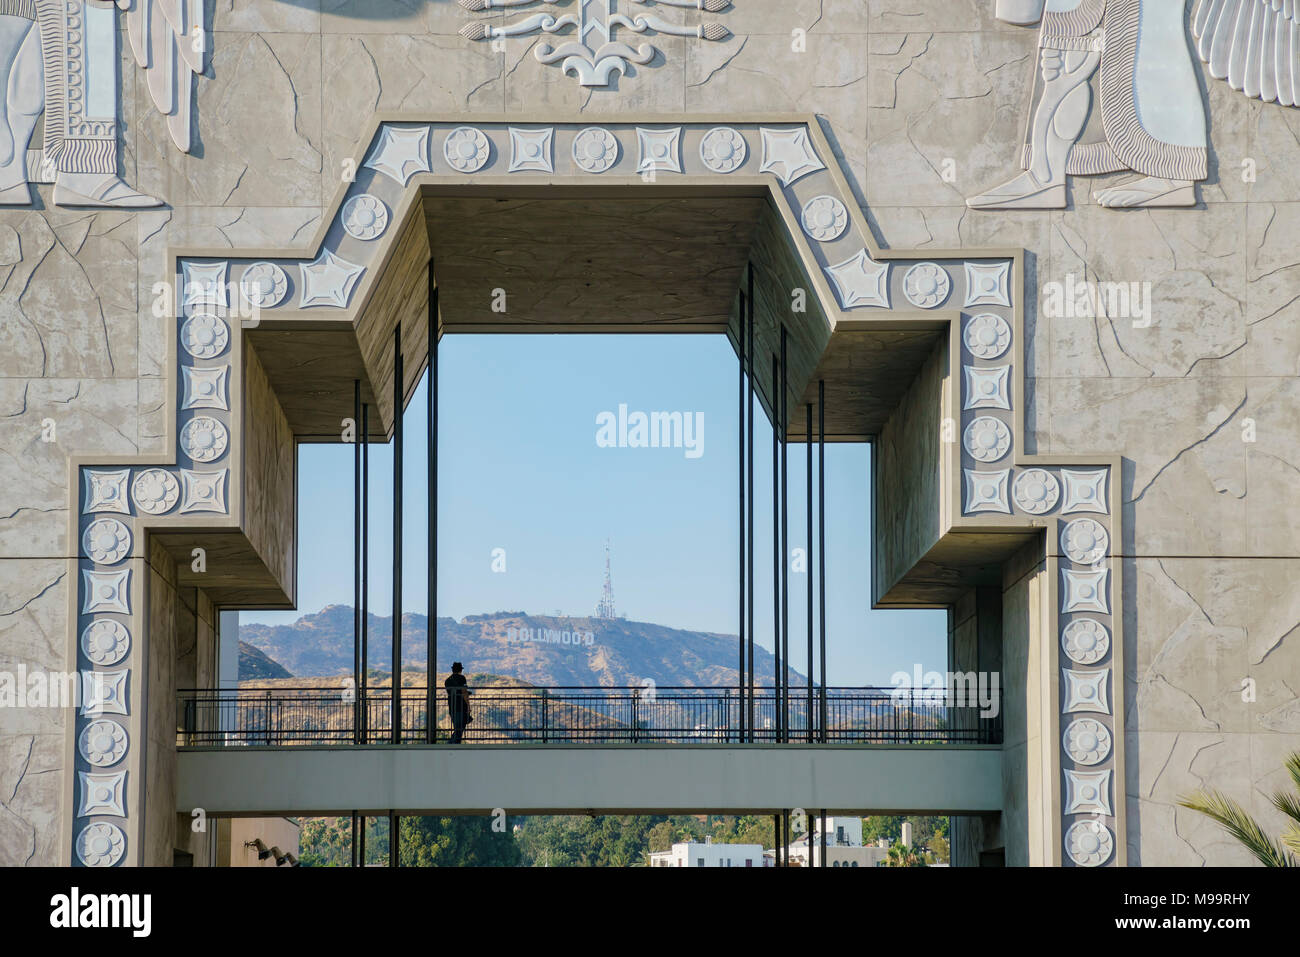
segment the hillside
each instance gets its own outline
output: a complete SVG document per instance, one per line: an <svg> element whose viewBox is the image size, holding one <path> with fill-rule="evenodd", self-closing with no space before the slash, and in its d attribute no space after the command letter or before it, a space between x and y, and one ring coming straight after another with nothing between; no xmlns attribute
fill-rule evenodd
<svg viewBox="0 0 1300 957"><path fill-rule="evenodd" d="M737 637L689 631L636 621L527 615L521 612L499 612L494 614L470 616L459 622L451 618L438 619L439 672L445 672L453 660L463 661L466 671L508 677L539 686L574 686L625 687L651 679L661 686L717 686L737 683ZM300 678L351 674L353 658L353 608L332 604L289 625L241 624L240 638ZM403 668L415 672L426 671L427 616L408 613L402 619ZM372 670L387 673L391 658L392 618L371 616L369 623L369 658ZM774 660L770 652L755 648L755 663L759 685L773 685ZM802 685L804 677L791 671L791 685ZM559 639L565 632L571 637L568 644ZM528 635L538 640L519 640Z"/></svg>
<svg viewBox="0 0 1300 957"><path fill-rule="evenodd" d="M280 679L293 677L292 673L259 649L241 640L238 644L238 676L240 680L261 679Z"/></svg>

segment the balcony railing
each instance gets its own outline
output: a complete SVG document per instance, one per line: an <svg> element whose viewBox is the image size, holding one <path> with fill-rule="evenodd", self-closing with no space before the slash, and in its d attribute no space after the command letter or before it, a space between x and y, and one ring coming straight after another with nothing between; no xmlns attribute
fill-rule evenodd
<svg viewBox="0 0 1300 957"><path fill-rule="evenodd" d="M868 687L815 689L810 713L806 688L790 688L788 725L778 728L779 700L771 687L754 690L752 726L748 718L751 702L735 688L702 687L618 688L495 686L469 688L470 721L462 738L467 744L544 743L584 744L803 743L903 744L1001 744L1001 700L986 709L974 703L950 703L941 691ZM178 747L285 746L392 743L393 705L390 687L368 688L364 696L336 687L180 691L177 710ZM429 743L426 689L405 687L400 698L400 742ZM447 743L453 732L446 689L436 690L436 743Z"/></svg>

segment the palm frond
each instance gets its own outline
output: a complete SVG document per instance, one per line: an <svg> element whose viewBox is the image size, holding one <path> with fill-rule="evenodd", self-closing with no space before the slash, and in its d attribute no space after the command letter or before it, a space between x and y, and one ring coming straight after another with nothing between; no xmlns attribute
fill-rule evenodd
<svg viewBox="0 0 1300 957"><path fill-rule="evenodd" d="M1218 823L1249 850L1264 866L1283 867L1297 866L1296 861L1281 844L1273 842L1263 831L1259 824L1234 801L1217 791L1201 791L1182 797L1177 804L1210 817Z"/></svg>
<svg viewBox="0 0 1300 957"><path fill-rule="evenodd" d="M1300 853L1300 824L1290 824L1280 837L1282 844L1294 851Z"/></svg>
<svg viewBox="0 0 1300 957"><path fill-rule="evenodd" d="M1271 803L1280 811L1298 825L1300 825L1300 794L1295 794L1279 791L1271 797Z"/></svg>
<svg viewBox="0 0 1300 957"><path fill-rule="evenodd" d="M1297 789L1300 790L1300 751L1290 754L1284 765L1286 769L1289 773Z"/></svg>

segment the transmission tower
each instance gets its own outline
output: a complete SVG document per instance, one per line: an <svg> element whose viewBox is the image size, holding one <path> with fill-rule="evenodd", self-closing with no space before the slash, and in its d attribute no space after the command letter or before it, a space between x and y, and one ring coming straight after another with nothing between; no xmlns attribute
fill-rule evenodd
<svg viewBox="0 0 1300 957"><path fill-rule="evenodd" d="M613 619L617 618L612 590L610 547L608 538L605 549L605 572L602 597L598 603L595 617L602 619Z"/></svg>

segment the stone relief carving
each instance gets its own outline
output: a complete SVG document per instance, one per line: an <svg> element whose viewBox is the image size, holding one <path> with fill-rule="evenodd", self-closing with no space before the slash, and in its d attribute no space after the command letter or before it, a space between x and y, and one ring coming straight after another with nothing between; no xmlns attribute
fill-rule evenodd
<svg viewBox="0 0 1300 957"><path fill-rule="evenodd" d="M151 468L138 473L132 488L132 494L138 507L144 512L154 515L164 514L174 506L179 497L179 483L171 473L159 468Z"/></svg>
<svg viewBox="0 0 1300 957"><path fill-rule="evenodd" d="M120 828L109 822L97 822L88 825L78 834L75 849L78 858L85 866L113 866L120 861L125 851L125 837Z"/></svg>
<svg viewBox="0 0 1300 957"><path fill-rule="evenodd" d="M511 142L511 158L509 166L509 172L525 171L554 172L552 149L554 134L554 128L530 130L511 127L509 131Z"/></svg>
<svg viewBox="0 0 1300 957"><path fill-rule="evenodd" d="M128 714L127 690L129 670L123 669L114 671L82 672L84 691L81 715L117 714L124 715Z"/></svg>
<svg viewBox="0 0 1300 957"><path fill-rule="evenodd" d="M1008 260L998 263L987 264L965 263L966 293L964 303L966 307L986 305L1007 307L1011 306L1009 288L1011 264Z"/></svg>
<svg viewBox="0 0 1300 957"><path fill-rule="evenodd" d="M1021 510L1030 514L1044 514L1054 508L1059 498L1059 483L1051 473L1042 469L1035 468L1023 471L1017 477L1013 485L1013 494L1016 504Z"/></svg>
<svg viewBox="0 0 1300 957"><path fill-rule="evenodd" d="M1092 565L1104 558L1107 553L1109 542L1107 533L1104 527L1094 520L1085 518L1069 522L1062 531L1061 536L1062 549L1069 558L1076 563Z"/></svg>
<svg viewBox="0 0 1300 957"><path fill-rule="evenodd" d="M637 127L639 153L639 160L637 169L639 173L662 170L680 173L682 169L680 153L681 127L676 127L665 129L648 129Z"/></svg>
<svg viewBox="0 0 1300 957"><path fill-rule="evenodd" d="M1071 759L1080 764L1088 766L1095 765L1108 757L1111 749L1111 738L1109 732L1103 724L1093 718L1080 718L1071 722L1067 727L1063 736L1064 747Z"/></svg>
<svg viewBox="0 0 1300 957"><path fill-rule="evenodd" d="M1191 22L1196 52L1214 78L1227 81L1231 88L1267 103L1275 102L1285 106L1300 106L1300 52L1297 48L1300 31L1300 6L1285 0L1201 0Z"/></svg>
<svg viewBox="0 0 1300 957"><path fill-rule="evenodd" d="M262 308L273 308L283 301L288 291L288 280L284 271L279 265L268 262L257 262L247 267L243 273L240 282L240 291L243 298L252 305ZM386 209L384 222L386 226Z"/></svg>
<svg viewBox="0 0 1300 957"><path fill-rule="evenodd" d="M117 173L119 86L114 8L79 0L21 0L0 5L0 94L5 98L0 113L0 205L29 205L32 201L30 182L54 182L53 203L65 206L143 208L161 205L161 201L130 188ZM156 109L165 117L172 142L183 152L190 152L192 137L191 91L194 77L203 72L208 48L202 0L116 0L135 62L141 68L145 86ZM44 117L38 170L28 170L29 150L40 116Z"/></svg>
<svg viewBox="0 0 1300 957"><path fill-rule="evenodd" d="M615 75L626 75L632 64L643 65L651 63L658 51L651 43L640 43L634 47L618 39L620 29L639 34L653 33L719 42L731 35L721 24L706 22L676 24L650 12L618 13L619 0L577 0L573 12L557 15L545 0L456 0L467 11L518 10L524 15L499 25L473 20L460 28L459 33L470 41L487 40L495 41L538 34L558 35L571 26L574 30L556 45L546 41L538 42L534 48L535 58L545 64L560 63L564 73L575 76L583 87L604 87L610 85ZM730 0L622 0L629 8L648 8L656 5L717 13L731 6ZM539 7L545 7L545 12L526 12Z"/></svg>
<svg viewBox="0 0 1300 957"><path fill-rule="evenodd" d="M1140 175L1136 179L1093 193L1096 202L1107 208L1183 207L1196 205L1195 183L1207 178L1207 116L1186 35L1186 3L1149 0L997 0L997 18L1021 25L1039 24L1039 68L1031 98L1032 108L1020 157L1022 174L966 202L976 209L1065 208L1067 177L1131 171ZM1289 0L1200 0L1190 25L1196 51L1212 75L1251 97L1294 107L1300 99L1300 68L1295 49L1296 30L1300 29L1300 7ZM1100 134L1084 143L1092 106L1091 78L1099 72Z"/></svg>
<svg viewBox="0 0 1300 957"><path fill-rule="evenodd" d="M1007 496L1010 470L981 472L965 468L964 472L966 483L966 513L995 512L1010 514L1011 510Z"/></svg>
<svg viewBox="0 0 1300 957"><path fill-rule="evenodd" d="M966 398L963 408L967 410L983 408L1010 410L1009 385L1011 366L1007 365L984 368L968 366L963 366L966 386Z"/></svg>
<svg viewBox="0 0 1300 957"><path fill-rule="evenodd" d="M572 149L572 155L577 166L586 172L596 174L607 171L617 162L620 152L619 140L607 130L597 127L589 127L580 131L575 138Z"/></svg>
<svg viewBox="0 0 1300 957"><path fill-rule="evenodd" d="M1000 419L984 416L971 421L964 433L964 448L970 456L980 462L992 462L1002 458L1010 450L1011 440L1010 430Z"/></svg>
<svg viewBox="0 0 1300 957"><path fill-rule="evenodd" d="M1110 790L1111 770L1093 771L1077 771L1065 770L1066 786L1065 806L1067 814L1082 813L1111 815Z"/></svg>
<svg viewBox="0 0 1300 957"><path fill-rule="evenodd" d="M428 140L430 132L428 126L408 127L385 125L363 165L379 172L404 186L415 173L430 171Z"/></svg>
<svg viewBox="0 0 1300 957"><path fill-rule="evenodd" d="M936 264L927 262L917 264L909 268L904 277L904 293L909 302L918 307L927 309L936 308L947 299L951 289L951 282L946 271Z"/></svg>
<svg viewBox="0 0 1300 957"><path fill-rule="evenodd" d="M228 386L229 366L224 365L216 368L196 368L188 366L182 366L183 389L182 408L187 410L194 409L212 409L228 411Z"/></svg>
<svg viewBox="0 0 1300 957"><path fill-rule="evenodd" d="M325 249L317 259L310 263L299 264L300 278L301 276L299 307L321 306L346 307L354 287L364 271L364 267L349 262Z"/></svg>
<svg viewBox="0 0 1300 957"><path fill-rule="evenodd" d="M127 628L119 622L111 619L99 619L92 622L83 630L80 643L84 655L97 666L110 666L116 664L124 658L129 650L130 638Z"/></svg>
<svg viewBox="0 0 1300 957"><path fill-rule="evenodd" d="M181 502L180 509L181 513L209 512L224 513L226 509L225 502L225 484L228 470L210 473L181 469Z"/></svg>
<svg viewBox="0 0 1300 957"><path fill-rule="evenodd" d="M1109 633L1102 623L1093 618L1081 617L1069 623L1062 632L1062 645L1067 655L1072 661L1082 664L1095 664L1103 658L1109 649Z"/></svg>
<svg viewBox="0 0 1300 957"><path fill-rule="evenodd" d="M183 302L184 306L209 305L224 307L228 305L226 294L226 278L228 270L228 263L224 261L206 262L185 261L183 265Z"/></svg>
<svg viewBox="0 0 1300 957"><path fill-rule="evenodd" d="M1062 569L1062 612L1091 611L1109 614L1109 609L1106 589L1109 576L1109 569L1102 569L1087 571Z"/></svg>
<svg viewBox="0 0 1300 957"><path fill-rule="evenodd" d="M97 564L115 564L125 558L131 548L131 535L126 525L117 519L103 518L94 522L86 528L82 540L84 554Z"/></svg>
<svg viewBox="0 0 1300 957"><path fill-rule="evenodd" d="M975 357L988 360L996 359L1002 356L1010 345L1012 336L1010 327L1004 318L994 314L985 313L974 316L967 320L963 335L963 341L968 351Z"/></svg>
<svg viewBox="0 0 1300 957"><path fill-rule="evenodd" d="M1065 499L1062 509L1063 513L1090 512L1105 514L1107 510L1105 491L1105 471L1084 471L1061 469L1061 476L1065 489Z"/></svg>
<svg viewBox="0 0 1300 957"><path fill-rule="evenodd" d="M1065 680L1065 703L1062 711L1066 713L1087 712L1110 713L1106 679L1109 671L1104 670L1084 672L1064 668L1063 673Z"/></svg>
<svg viewBox="0 0 1300 957"><path fill-rule="evenodd" d="M717 127L708 131L701 140L700 151L701 159L710 170L721 173L729 173L735 171L745 162L748 152L747 142L737 130L729 127Z"/></svg>
<svg viewBox="0 0 1300 957"><path fill-rule="evenodd" d="M1110 857L1114 848L1114 840L1110 831L1105 825L1093 820L1083 820L1075 823L1067 830L1065 838L1066 851L1072 862L1079 866L1098 866L1105 863Z"/></svg>
<svg viewBox="0 0 1300 957"><path fill-rule="evenodd" d="M815 152L805 128L800 127L792 129L776 129L760 128L762 155L759 171L773 173L778 176L783 186L789 186L806 175L825 169L824 165Z"/></svg>
<svg viewBox="0 0 1300 957"><path fill-rule="evenodd" d="M346 233L359 240L368 241L379 237L387 228L389 216L386 206L377 198L372 195L363 193L352 197L344 206L341 215L342 224Z"/></svg>
<svg viewBox="0 0 1300 957"><path fill-rule="evenodd" d="M130 614L128 589L130 573L130 568L109 572L100 572L83 570L83 600L82 613L87 614L103 612Z"/></svg>
<svg viewBox="0 0 1300 957"><path fill-rule="evenodd" d="M89 512L104 511L128 514L130 510L126 493L130 469L120 470L85 470L85 491L84 512Z"/></svg>
<svg viewBox="0 0 1300 957"><path fill-rule="evenodd" d="M451 131L444 140L443 153L448 164L458 172L467 173L476 172L486 164L491 154L491 144L481 130L471 127L460 127Z"/></svg>
<svg viewBox="0 0 1300 957"><path fill-rule="evenodd" d="M197 462L211 462L221 457L226 451L228 444L228 434L224 425L215 418L208 416L197 416L185 424L180 433L180 445L185 454Z"/></svg>
<svg viewBox="0 0 1300 957"><path fill-rule="evenodd" d="M801 213L801 223L804 230L810 237L821 242L831 242L841 237L847 229L849 220L847 208L837 198L827 195L821 195L813 198L806 203Z"/></svg>
<svg viewBox="0 0 1300 957"><path fill-rule="evenodd" d="M81 795L78 816L101 815L126 817L125 797L126 769L117 772L101 773L78 772Z"/></svg>
<svg viewBox="0 0 1300 957"><path fill-rule="evenodd" d="M888 308L890 304L889 289L889 279L890 263L875 263L864 247L855 257L824 269L831 280L843 309L847 310L858 307L869 306Z"/></svg>
<svg viewBox="0 0 1300 957"><path fill-rule="evenodd" d="M115 764L125 755L128 745L127 731L117 722L110 719L101 719L86 724L78 738L78 750L85 761L95 767L106 767Z"/></svg>

